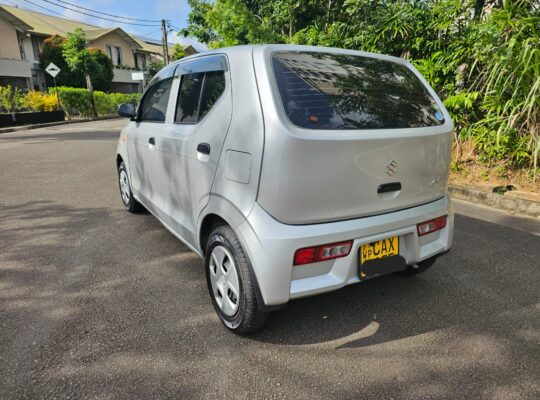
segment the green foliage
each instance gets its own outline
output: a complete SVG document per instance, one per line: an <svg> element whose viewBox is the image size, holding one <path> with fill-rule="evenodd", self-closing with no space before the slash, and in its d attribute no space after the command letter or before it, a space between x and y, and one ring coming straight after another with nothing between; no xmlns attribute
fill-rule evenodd
<svg viewBox="0 0 540 400"><path fill-rule="evenodd" d="M92 67L89 73L95 90L106 91L110 90L110 89L114 75L113 70L113 65L111 60L102 50L94 48L90 48L89 51L91 63Z"/></svg>
<svg viewBox="0 0 540 400"><path fill-rule="evenodd" d="M60 98L61 107L65 111L69 118L76 116L87 117L92 116L92 112L90 94L88 89L64 87L58 87ZM96 102L96 107L99 115L112 115L116 113L119 105L122 103L131 103L135 105L138 103L140 96L139 94L112 93L108 94L101 91L94 91L94 95ZM50 93L54 93L54 89L50 88Z"/></svg>
<svg viewBox="0 0 540 400"><path fill-rule="evenodd" d="M5 87L0 86L0 109L5 112L14 112L18 110L22 106L24 106L24 99L23 95L21 91L18 87L12 87L10 84Z"/></svg>
<svg viewBox="0 0 540 400"><path fill-rule="evenodd" d="M188 17L188 26L180 34L197 38L211 48L252 43L288 43L347 48L388 54L409 59L414 64L442 98L453 117L458 131L457 140L472 140L480 159L489 164L501 161L516 167L526 167L533 171L539 171L540 136L540 2L527 0L259 0L189 0L191 11Z"/></svg>
<svg viewBox="0 0 540 400"><path fill-rule="evenodd" d="M68 67L72 71L86 76L94 66L90 55L90 51L86 48L86 40L84 32L81 28L76 28L73 33L67 33L67 38L64 43L62 53Z"/></svg>
<svg viewBox="0 0 540 400"><path fill-rule="evenodd" d="M97 107L98 111L98 115L112 115L117 113L118 106L123 103L131 103L137 105L140 98L140 94L133 94L113 93L109 94L99 91L94 92Z"/></svg>
<svg viewBox="0 0 540 400"><path fill-rule="evenodd" d="M176 43L173 48L172 59L176 61L177 60L181 59L186 56L184 49L179 43Z"/></svg>
<svg viewBox="0 0 540 400"><path fill-rule="evenodd" d="M64 110L68 118L78 115L85 117L92 115L91 108L91 102L90 95L87 89L67 87L58 87L61 108ZM49 92L54 94L54 88L50 88Z"/></svg>
<svg viewBox="0 0 540 400"><path fill-rule="evenodd" d="M44 69L52 62L59 67L61 71L56 77L56 81L59 86L63 86L83 88L87 86L84 74L77 70L75 71L71 70L66 61L63 53L66 40L63 36L55 35L44 40L41 56L40 66ZM111 61L107 55L99 49L92 48L87 50L88 56L91 67L89 73L96 90L108 91L110 89L113 77L113 66ZM45 74L48 87L53 86L53 79L50 75Z"/></svg>
<svg viewBox="0 0 540 400"><path fill-rule="evenodd" d="M68 67L62 53L65 40L66 39L58 35L55 35L44 40L41 56L40 65L43 70L52 62L60 68L61 72L57 75L56 80L57 84L61 86L80 87L85 87L86 83L84 77L80 74L71 71ZM53 86L54 82L53 78L49 74L45 74L47 86Z"/></svg>
<svg viewBox="0 0 540 400"><path fill-rule="evenodd" d="M157 62L151 62L148 66L148 73L150 76L154 76L156 74L164 67L164 63L160 61L155 61Z"/></svg>

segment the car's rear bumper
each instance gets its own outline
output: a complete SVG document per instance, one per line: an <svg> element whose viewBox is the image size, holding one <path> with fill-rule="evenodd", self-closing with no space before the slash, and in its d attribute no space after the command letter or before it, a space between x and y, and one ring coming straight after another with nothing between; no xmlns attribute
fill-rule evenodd
<svg viewBox="0 0 540 400"><path fill-rule="evenodd" d="M264 304L268 306L283 304L294 298L309 296L337 289L359 281L358 272L358 253L360 245L393 236L399 236L399 252L409 265L448 251L452 246L453 224L453 213L450 198L446 196L438 200L419 206L395 212L338 222L307 225L286 225L275 220L257 204L246 221L237 227L237 233L251 260L257 279ZM293 257L296 250L304 247L337 242L353 239L353 248L347 257L305 265L293 267ZM418 238L416 224L447 214L448 216L446 227L441 230Z"/></svg>

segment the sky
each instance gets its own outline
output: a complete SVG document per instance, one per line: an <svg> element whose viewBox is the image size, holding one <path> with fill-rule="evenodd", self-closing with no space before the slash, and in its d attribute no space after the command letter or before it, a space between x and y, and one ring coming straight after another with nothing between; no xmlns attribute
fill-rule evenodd
<svg viewBox="0 0 540 400"><path fill-rule="evenodd" d="M186 0L67 0L63 3L57 0L0 0L1 3L28 9L47 14L59 16L99 26L106 27L118 26L128 32L158 40L162 40L161 26L141 26L122 24L88 16L65 8L67 7L87 13L92 13L85 10L81 10L68 4L74 4L85 8L119 16L149 20L157 20L166 19L171 21L175 28L181 29L186 26L186 20L190 9ZM204 50L205 46L192 39L177 36L177 29L168 33L168 41L185 45L191 44L199 50ZM139 22L143 24L155 24L152 22ZM114 18L107 16L102 16L106 18Z"/></svg>

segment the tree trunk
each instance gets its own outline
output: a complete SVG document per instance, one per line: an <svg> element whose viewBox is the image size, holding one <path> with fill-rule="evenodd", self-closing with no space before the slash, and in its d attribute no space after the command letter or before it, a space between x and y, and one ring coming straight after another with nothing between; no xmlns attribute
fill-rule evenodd
<svg viewBox="0 0 540 400"><path fill-rule="evenodd" d="M90 96L91 105L93 116L96 117L98 116L96 104L94 94L93 87L90 75L88 73L86 76L86 80L87 88L89 92Z"/></svg>

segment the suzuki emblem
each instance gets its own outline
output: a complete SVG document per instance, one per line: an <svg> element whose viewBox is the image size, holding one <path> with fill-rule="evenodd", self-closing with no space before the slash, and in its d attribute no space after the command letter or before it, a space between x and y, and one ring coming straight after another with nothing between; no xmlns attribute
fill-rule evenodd
<svg viewBox="0 0 540 400"><path fill-rule="evenodd" d="M397 175L397 162L394 160L393 160L386 164L386 174L389 176L394 176L396 173Z"/></svg>

